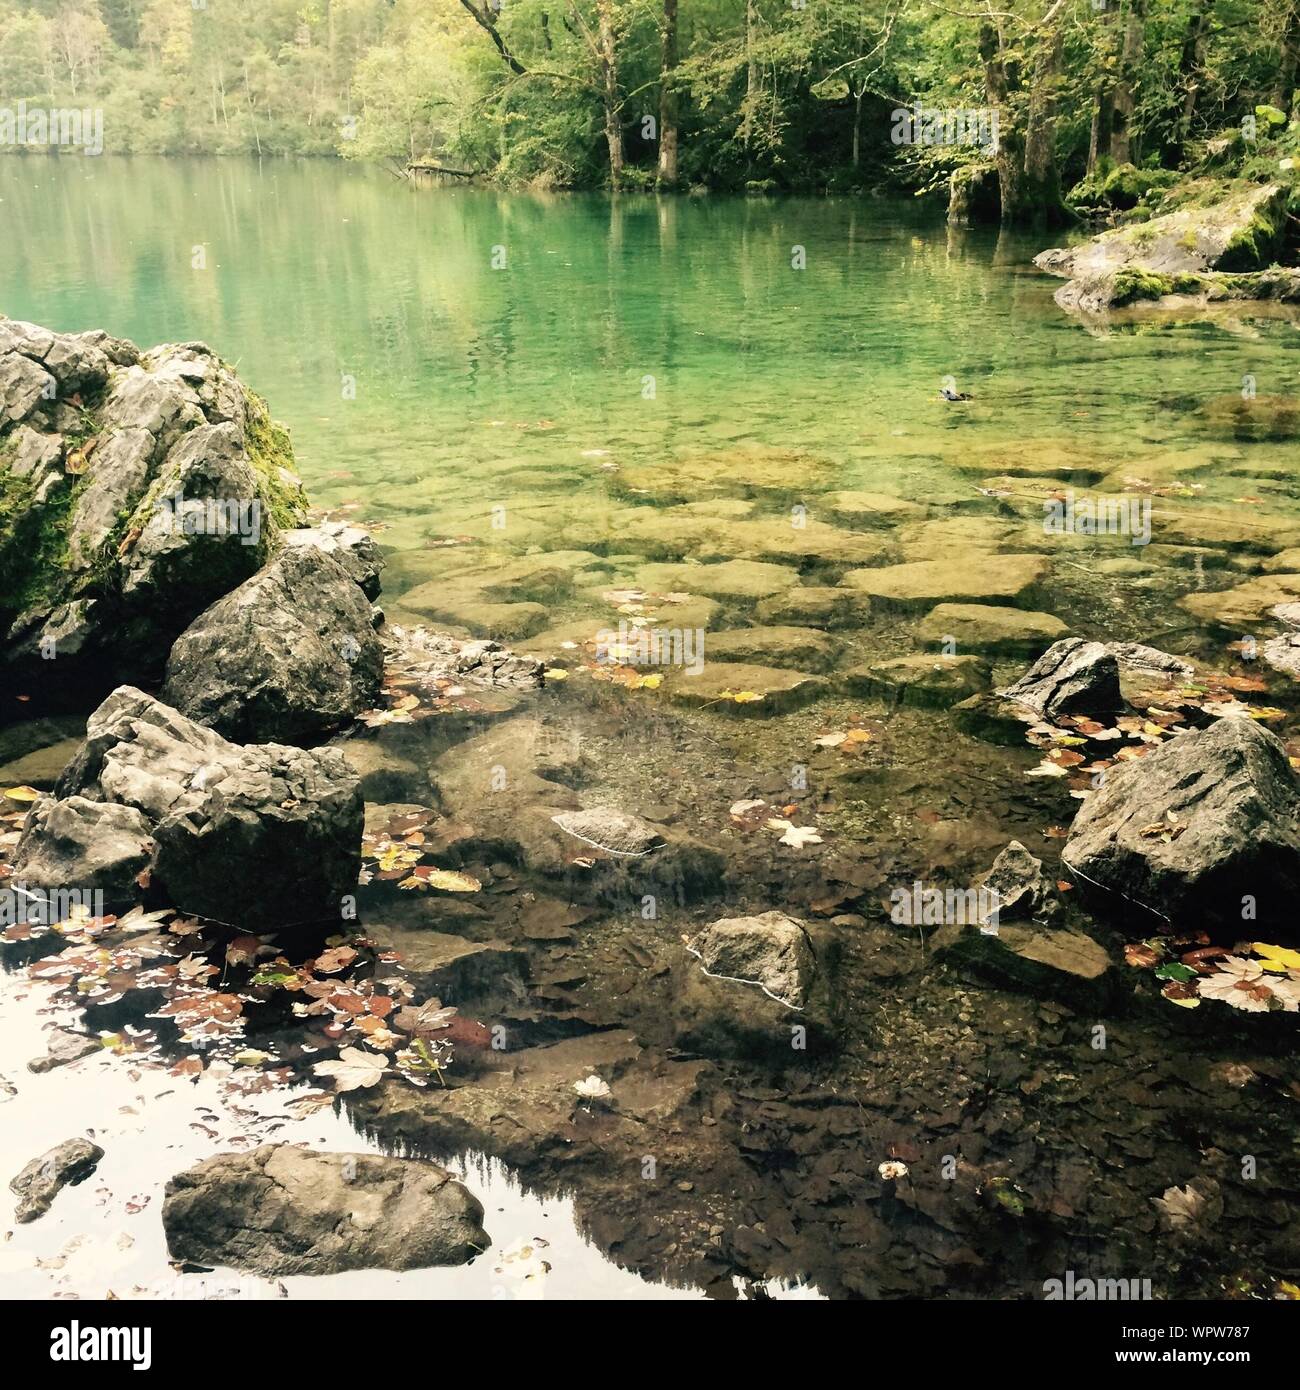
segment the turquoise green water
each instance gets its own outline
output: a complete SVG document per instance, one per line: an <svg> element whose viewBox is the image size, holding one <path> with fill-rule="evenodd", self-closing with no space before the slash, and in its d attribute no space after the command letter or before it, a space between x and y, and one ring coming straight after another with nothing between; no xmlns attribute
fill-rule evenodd
<svg viewBox="0 0 1300 1390"><path fill-rule="evenodd" d="M404 524L392 542L411 543L468 504L518 502L543 489L603 496L599 449L621 466L725 449L799 449L831 460L834 486L937 495L950 485L956 452L1044 439L1118 460L1199 443L1195 421L1155 406L1157 400L1235 391L1250 373L1261 392L1295 390L1300 342L1290 324L1206 326L1090 335L1052 305L1054 283L1027 267L1037 242L949 230L911 203L868 200L720 201L509 195L466 189L416 190L382 172L325 163L10 159L0 162L0 214L11 233L0 266L0 310L66 330L98 325L142 343L203 338L234 362L292 430L304 474L319 501L363 500L365 514ZM942 376L977 398L954 412L935 398ZM796 246L804 248L806 270L791 268Z"/></svg>

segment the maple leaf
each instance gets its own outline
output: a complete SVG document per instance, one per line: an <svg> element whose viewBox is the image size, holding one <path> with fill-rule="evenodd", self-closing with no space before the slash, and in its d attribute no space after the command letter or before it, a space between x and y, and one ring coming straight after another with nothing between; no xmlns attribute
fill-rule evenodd
<svg viewBox="0 0 1300 1390"><path fill-rule="evenodd" d="M773 818L766 821L766 828L772 830L783 830L778 842L800 849L806 845L822 843L822 838L813 827L796 827L789 819Z"/></svg>
<svg viewBox="0 0 1300 1390"><path fill-rule="evenodd" d="M340 1093L374 1086L381 1080L386 1070L386 1060L356 1048L346 1047L340 1050L338 1059L314 1063L312 1070L317 1076L334 1077L336 1092Z"/></svg>

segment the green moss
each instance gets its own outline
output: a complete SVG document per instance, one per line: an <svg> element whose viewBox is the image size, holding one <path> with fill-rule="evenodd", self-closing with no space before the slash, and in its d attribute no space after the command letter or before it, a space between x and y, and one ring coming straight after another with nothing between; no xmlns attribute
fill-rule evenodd
<svg viewBox="0 0 1300 1390"><path fill-rule="evenodd" d="M1102 160L1092 173L1071 190L1068 201L1074 204L1087 207L1103 206L1119 210L1131 210L1155 193L1171 185L1179 177L1174 172L1157 168L1138 168L1130 163L1115 165L1110 160Z"/></svg>
<svg viewBox="0 0 1300 1390"><path fill-rule="evenodd" d="M1282 240L1285 228L1285 205L1280 205L1273 211L1265 210L1258 213L1230 239L1219 262L1219 267L1227 271L1261 269L1271 262Z"/></svg>
<svg viewBox="0 0 1300 1390"><path fill-rule="evenodd" d="M9 470L7 457L0 454L0 608L12 618L34 607L54 604L67 598L68 574L67 524L75 498L75 490L65 485L54 491L41 506L34 505L36 489L30 478L19 478Z"/></svg>
<svg viewBox="0 0 1300 1390"><path fill-rule="evenodd" d="M1155 272L1136 267L1126 267L1116 273L1112 282L1112 306L1119 307L1141 301L1154 301L1169 295L1195 295L1208 291L1207 277L1185 273L1171 274Z"/></svg>
<svg viewBox="0 0 1300 1390"><path fill-rule="evenodd" d="M245 387L248 410L246 446L250 461L263 486L263 501L278 530L294 529L305 524L308 503L304 489L296 480L296 465L289 433L284 427L271 419L265 400Z"/></svg>

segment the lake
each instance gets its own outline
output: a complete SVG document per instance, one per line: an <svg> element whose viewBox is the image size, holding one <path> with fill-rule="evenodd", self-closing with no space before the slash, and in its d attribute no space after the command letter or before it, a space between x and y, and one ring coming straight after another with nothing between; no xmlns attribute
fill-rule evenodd
<svg viewBox="0 0 1300 1390"><path fill-rule="evenodd" d="M1241 689L1255 677L1228 643L1269 622L1264 611L1209 598L1277 567L1269 556L1300 544L1292 417L1239 405L1298 391L1297 320L1241 304L1191 321L1140 313L1085 324L1056 308L1032 237L949 228L916 200L561 196L413 186L374 169L320 161L0 159L0 311L62 330L101 327L142 344L200 339L214 346L291 430L302 478L321 513L370 526L385 550L388 623L499 638L547 663L544 691L455 704L422 721L379 718L354 741L372 804L439 806L447 833L472 826L460 861L489 887L474 903L368 887L362 918L377 947L418 959L425 929L526 943L528 991L510 1006L541 1077L547 1052L616 1077L617 1110L553 1108L543 1079L519 1084L527 1123L476 1110L467 1084L417 1110L353 1096L351 1121L375 1146L463 1159L505 1246L557 1225L555 1290L604 1297L698 1294L1034 1297L1062 1271L1154 1275L1165 1295L1216 1296L1220 1270L1186 1268L1159 1243L1149 1202L1213 1151L1290 1141L1264 1086L1229 1093L1212 1068L1233 1063L1277 1075L1240 1035L1204 1043L1179 1008L1111 1021L1116 1046L1096 1048L1097 999L995 989L934 965L923 933L888 918L893 888L967 884L1015 837L1058 872L1060 840L1092 781L1081 756L1042 775L1043 748L969 738L944 712L957 698L1014 680L1056 632L1150 644L1209 663ZM779 1080L745 1057L715 1056L676 1029L684 938L713 918L780 906L840 932L843 1050L791 1061ZM684 877L649 891L632 870L588 893L582 856L535 872L548 847L511 830L550 812L558 789L641 816L721 864L710 891ZM166 1277L155 1214L166 1175L239 1132L244 1143L286 1128L273 1099L225 1115L214 1092L193 1105L152 1093L167 1161L135 1164L154 1208L130 1214L151 1233L107 1264L85 1259L63 1289L92 1293L116 1269L135 1287ZM97 1083L112 1057L81 1081L38 1082L139 1156L143 1087ZM21 1287L92 1209L88 1186L59 1226L18 1236L5 1261ZM333 1284L330 1294L484 1292L495 1276L481 1263L470 1274ZM45 998L11 974L0 1019L31 1050ZM1241 1249L1262 1249L1273 1232L1266 1183L1233 1201ZM345 1115L321 1114L284 1131L331 1149L353 1140ZM1027 1202L1044 1218L1033 1238L980 1226ZM1066 884L1060 911L1120 956L1123 939L1072 906ZM670 1146L647 1180L643 1132ZM493 809L488 780L501 774L508 810ZM652 628L673 636L651 654L637 645ZM1260 1281L1287 1263L1279 1254L1250 1267ZM1293 715L1277 709L1268 725L1289 740ZM164 1037L151 1063L186 1054Z"/></svg>

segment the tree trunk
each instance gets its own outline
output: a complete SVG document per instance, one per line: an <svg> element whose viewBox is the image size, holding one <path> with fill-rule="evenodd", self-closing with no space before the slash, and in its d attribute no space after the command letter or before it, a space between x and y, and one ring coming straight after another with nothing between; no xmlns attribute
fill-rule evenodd
<svg viewBox="0 0 1300 1390"><path fill-rule="evenodd" d="M1055 85L1060 72L1064 43L1064 26L1058 16L1043 37L1034 63L1029 96L1029 110L1025 141L1025 170L1026 180L1044 215L1054 216L1063 203L1055 152L1056 110L1057 104Z"/></svg>
<svg viewBox="0 0 1300 1390"><path fill-rule="evenodd" d="M1184 35L1179 65L1179 87L1185 94L1178 120L1171 154L1176 158L1181 159L1192 129L1199 94L1204 55L1204 40L1214 0L1193 0L1193 11Z"/></svg>
<svg viewBox="0 0 1300 1390"><path fill-rule="evenodd" d="M746 14L745 43L747 64L746 69L746 90L742 128L742 142L747 150L751 142L754 107L757 99L758 77L758 69L753 44L756 0L746 0Z"/></svg>
<svg viewBox="0 0 1300 1390"><path fill-rule="evenodd" d="M1293 0L1285 19L1281 42L1281 58L1272 96L1272 104L1284 111L1290 111L1300 63L1300 0Z"/></svg>
<svg viewBox="0 0 1300 1390"><path fill-rule="evenodd" d="M1131 0L1126 25L1114 90L1110 148L1110 154L1118 164L1133 162L1141 153L1134 148L1131 126L1136 104L1133 81L1144 54L1145 42L1146 0Z"/></svg>
<svg viewBox="0 0 1300 1390"><path fill-rule="evenodd" d="M677 95L674 83L678 58L678 0L664 0L660 84L658 182L659 187L672 188L678 183L678 130Z"/></svg>
<svg viewBox="0 0 1300 1390"><path fill-rule="evenodd" d="M1086 170L1090 175L1096 168L1099 158L1110 155L1113 137L1114 100L1112 88L1104 85L1098 87L1095 97Z"/></svg>
<svg viewBox="0 0 1300 1390"><path fill-rule="evenodd" d="M989 104L999 109L1000 115L996 162L999 184L1001 219L1004 224L1068 221L1069 214L1063 203L1055 154L1055 82L1059 73L1063 49L1063 0L1058 0L1045 17L1046 27L1037 39L1028 91L1019 80L1019 61L1013 71L1005 61L1002 35L991 18L984 20L979 31L979 52L985 68L985 81ZM1016 104L1024 110L1023 126L1018 112L1012 112L1012 96L1020 99Z"/></svg>
<svg viewBox="0 0 1300 1390"><path fill-rule="evenodd" d="M852 166L855 171L859 168L860 160L860 140L862 105L865 88L854 92L854 119L852 137Z"/></svg>
<svg viewBox="0 0 1300 1390"><path fill-rule="evenodd" d="M623 146L618 93L617 56L613 23L612 0L597 0L599 54L603 80L605 133L608 147L611 185L616 190L621 186L623 163Z"/></svg>

